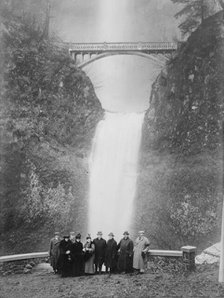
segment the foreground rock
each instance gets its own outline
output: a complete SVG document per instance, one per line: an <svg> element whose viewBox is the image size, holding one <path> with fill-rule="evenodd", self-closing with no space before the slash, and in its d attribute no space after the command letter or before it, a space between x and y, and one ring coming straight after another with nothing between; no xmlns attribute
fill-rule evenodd
<svg viewBox="0 0 224 298"><path fill-rule="evenodd" d="M220 257L220 255L221 243L217 243L205 249L200 255L196 256L195 260L196 264L208 264L219 263Z"/></svg>

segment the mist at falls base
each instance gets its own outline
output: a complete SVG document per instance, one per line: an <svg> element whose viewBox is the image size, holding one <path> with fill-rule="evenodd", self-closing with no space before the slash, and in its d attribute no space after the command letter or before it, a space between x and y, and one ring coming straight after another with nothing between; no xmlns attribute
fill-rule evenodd
<svg viewBox="0 0 224 298"><path fill-rule="evenodd" d="M98 124L93 142L91 154L89 159L90 177L89 202L88 221L88 231L92 236L96 235L97 231L102 231L104 235L108 235L109 232L113 232L117 238L121 237L124 231L130 229L131 220L133 209L133 205L136 189L138 162L138 155L140 146L141 138L142 125L144 117L144 113L117 113L105 112L104 119Z"/></svg>

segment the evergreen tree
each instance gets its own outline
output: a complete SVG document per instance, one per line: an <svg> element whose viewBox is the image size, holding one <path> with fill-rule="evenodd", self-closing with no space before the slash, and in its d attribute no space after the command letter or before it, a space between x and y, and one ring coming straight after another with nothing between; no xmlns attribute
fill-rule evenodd
<svg viewBox="0 0 224 298"><path fill-rule="evenodd" d="M180 23L179 27L184 36L189 34L195 30L203 21L206 18L222 9L223 4L223 0L170 0L174 3L177 4L181 4L182 6L181 10L175 15L176 18L180 18L185 17L183 21Z"/></svg>
<svg viewBox="0 0 224 298"><path fill-rule="evenodd" d="M219 0L219 3L222 8L223 10L224 8L224 0Z"/></svg>

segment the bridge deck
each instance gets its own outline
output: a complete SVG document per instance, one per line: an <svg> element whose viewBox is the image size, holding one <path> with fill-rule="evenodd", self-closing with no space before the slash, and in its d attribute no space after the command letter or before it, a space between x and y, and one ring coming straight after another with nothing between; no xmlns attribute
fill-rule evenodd
<svg viewBox="0 0 224 298"><path fill-rule="evenodd" d="M108 43L104 42L106 43L70 43L69 46L70 47L69 51L72 52L81 53L88 52L94 53L105 52L130 51L138 51L143 52L166 51L175 51L177 48L177 44L172 42L127 42L121 43L123 42L115 43Z"/></svg>

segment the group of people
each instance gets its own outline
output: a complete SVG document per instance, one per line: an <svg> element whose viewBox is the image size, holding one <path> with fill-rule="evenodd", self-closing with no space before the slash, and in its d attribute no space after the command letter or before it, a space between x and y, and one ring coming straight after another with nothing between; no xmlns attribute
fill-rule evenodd
<svg viewBox="0 0 224 298"><path fill-rule="evenodd" d="M139 231L139 234L134 243L129 237L129 233L125 231L122 238L118 244L115 240L113 233L109 233L107 241L103 239L103 233L98 231L96 239L92 240L90 235L87 236L84 245L81 241L81 235L79 232L76 236L74 232L70 232L70 235L66 235L61 239L59 232L55 232L55 236L50 240L50 250L49 252L51 265L53 268L54 272L59 274L63 277L72 276L76 276L96 274L102 274L102 266L105 265L106 270L109 274L118 272L119 273L130 273L134 271L137 273L144 273L147 262L147 252L149 248L150 242L144 235L144 231Z"/></svg>

